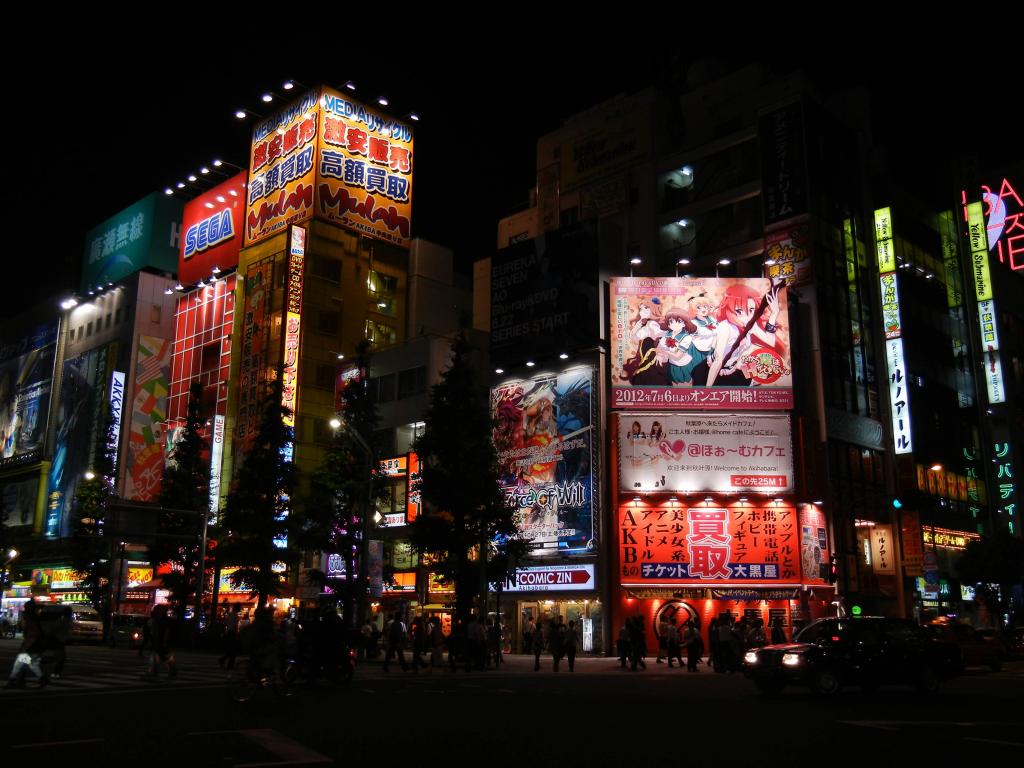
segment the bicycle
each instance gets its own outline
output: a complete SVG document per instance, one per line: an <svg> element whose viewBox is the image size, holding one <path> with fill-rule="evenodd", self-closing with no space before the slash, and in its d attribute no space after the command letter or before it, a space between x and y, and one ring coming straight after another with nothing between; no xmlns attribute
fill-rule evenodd
<svg viewBox="0 0 1024 768"><path fill-rule="evenodd" d="M297 680L297 669L292 661L284 660L274 665L273 669L265 669L253 664L250 658L239 659L228 675L228 688L230 696L238 703L246 703L261 689L271 687L275 694L283 698L291 697L295 693Z"/></svg>

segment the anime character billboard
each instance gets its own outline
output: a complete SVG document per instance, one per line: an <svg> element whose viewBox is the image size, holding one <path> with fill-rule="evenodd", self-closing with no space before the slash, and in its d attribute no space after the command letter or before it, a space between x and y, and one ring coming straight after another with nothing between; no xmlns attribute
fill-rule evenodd
<svg viewBox="0 0 1024 768"><path fill-rule="evenodd" d="M621 409L755 410L792 408L793 401L789 343L788 304L784 281L759 278L614 278L610 279L612 375L612 406Z"/></svg>
<svg viewBox="0 0 1024 768"><path fill-rule="evenodd" d="M519 536L529 542L534 554L593 554L598 540L598 512L594 489L594 480L598 455L594 426L595 422L594 371L585 367L503 384L491 391L492 416L495 422L493 437L497 454L499 477L506 504L513 509Z"/></svg>

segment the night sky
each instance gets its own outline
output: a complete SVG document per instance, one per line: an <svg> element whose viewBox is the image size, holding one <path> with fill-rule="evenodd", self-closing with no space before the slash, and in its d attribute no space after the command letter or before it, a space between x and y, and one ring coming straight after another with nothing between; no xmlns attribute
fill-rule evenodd
<svg viewBox="0 0 1024 768"><path fill-rule="evenodd" d="M232 114L240 106L268 115L273 109L258 99L268 89L284 95L280 83L291 78L311 87L321 82L338 87L350 79L358 85L354 97L372 104L383 93L392 101L388 111L401 119L413 110L423 117L416 127L413 233L452 247L462 268L494 251L497 219L524 206L534 181L536 137L557 127L565 117L616 94L635 91L685 69L694 57L683 53L597 46L541 55L522 40L513 47L480 43L449 49L438 43L421 56L410 50L390 62L380 49L338 48L330 56L268 55L255 64L252 54L210 42L184 55L176 45L140 43L116 49L69 42L67 80L13 82L7 87L7 172L2 201L13 248L6 257L11 285L2 314L6 317L44 298L75 287L87 230L153 190L171 186L217 157L245 166L252 122L241 123ZM891 117L877 122L876 139L892 144L891 158L915 173L927 174L946 157L976 146L984 166L1018 161L1014 123L1004 108L994 109L1005 87L965 73L963 61L919 55L862 70L846 55L803 55L767 61L780 73L804 66L824 81L842 86L861 82L871 90L874 109ZM722 58L728 69L753 58ZM8 71L20 64L4 53Z"/></svg>

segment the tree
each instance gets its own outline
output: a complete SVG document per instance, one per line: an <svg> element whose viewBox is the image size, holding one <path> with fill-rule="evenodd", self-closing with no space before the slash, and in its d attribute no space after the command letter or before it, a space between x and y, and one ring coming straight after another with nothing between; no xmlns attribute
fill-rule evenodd
<svg viewBox="0 0 1024 768"><path fill-rule="evenodd" d="M431 391L424 432L416 443L421 469L421 495L430 509L418 517L412 527L412 539L417 551L432 555L437 562L435 569L448 581L454 581L457 619L467 619L476 596L486 597L486 582L506 575L514 558L521 554L522 544L515 538L512 511L504 504L498 481L488 392L478 378L472 363L472 349L463 332L453 341L451 364ZM493 543L500 540L506 542L499 548Z"/></svg>
<svg viewBox="0 0 1024 768"><path fill-rule="evenodd" d="M291 454L294 444L293 429L284 422L290 411L282 405L281 375L269 387L262 404L260 422L251 448L245 456L230 490L221 520L222 542L218 549L220 563L239 567L230 577L234 586L247 588L257 595L257 608L264 608L269 597L279 594L280 577L274 569L276 563L292 564L298 560L298 550L289 533L293 526L289 516L297 480L297 473Z"/></svg>
<svg viewBox="0 0 1024 768"><path fill-rule="evenodd" d="M110 573L111 543L106 531L109 509L116 500L114 481L116 445L112 414L108 405L104 419L105 429L99 432L94 450L93 464L77 487L74 498L70 552L73 569L82 575L81 588L89 597L90 603L104 615L103 604Z"/></svg>
<svg viewBox="0 0 1024 768"><path fill-rule="evenodd" d="M373 501L380 498L384 487L379 474L374 471L374 455L372 441L377 425L376 405L368 387L368 374L371 356L369 343L363 340L357 348L356 367L345 388L339 422L323 462L311 476L309 495L305 499L303 525L300 541L303 548L339 555L343 563L344 577L330 577L320 569L312 569L309 576L313 582L328 587L340 597L346 622L355 627L363 617L356 616L355 610L359 597L365 595L368 586L356 577L363 540L366 533L365 516L370 513Z"/></svg>
<svg viewBox="0 0 1024 768"><path fill-rule="evenodd" d="M209 492L210 466L205 456L208 444L202 433L204 422L201 416L201 386L196 382L191 385L184 428L173 448L163 475L160 498L161 509L158 524L158 537L150 552L157 562L169 562L172 566L171 573L164 576L164 586L169 589L176 616L184 616L189 595L196 589L202 590L202 572L198 563L203 515L209 516Z"/></svg>
<svg viewBox="0 0 1024 768"><path fill-rule="evenodd" d="M976 595L990 607L994 618L1005 613L1014 587L1020 585L1024 579L1024 541L1006 532L999 532L969 543L960 558L953 565L962 582L976 586ZM993 583L1000 586L998 592L992 588Z"/></svg>

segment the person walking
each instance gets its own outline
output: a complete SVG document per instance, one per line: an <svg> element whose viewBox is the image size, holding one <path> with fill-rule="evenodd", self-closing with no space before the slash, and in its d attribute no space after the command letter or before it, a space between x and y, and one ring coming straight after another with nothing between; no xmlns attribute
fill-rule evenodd
<svg viewBox="0 0 1024 768"><path fill-rule="evenodd" d="M150 656L149 669L145 676L148 680L155 680L163 663L167 663L167 677L173 680L176 676L176 659L172 647L171 633L172 629L167 604L157 604L152 611L152 632L153 650Z"/></svg>
<svg viewBox="0 0 1024 768"><path fill-rule="evenodd" d="M430 672L443 667L443 656L444 638L440 618L436 616L432 616L429 621L428 638L428 643L430 650Z"/></svg>
<svg viewBox="0 0 1024 768"><path fill-rule="evenodd" d="M49 682L49 678L42 669L41 656L44 643L44 637L39 615L38 605L32 597L25 603L22 613L22 640L6 686L8 688L26 688L25 677L28 670L39 680L39 687L45 687Z"/></svg>
<svg viewBox="0 0 1024 768"><path fill-rule="evenodd" d="M669 628L669 623L667 617L663 614L659 619L657 626L657 632L658 654L656 660L658 664L662 663L667 651L667 640ZM671 666L671 659L668 664Z"/></svg>
<svg viewBox="0 0 1024 768"><path fill-rule="evenodd" d="M673 665L673 660L677 661L680 670L683 666L681 655L679 630L674 616L669 620L666 632L666 645L667 663L670 669Z"/></svg>
<svg viewBox="0 0 1024 768"><path fill-rule="evenodd" d="M564 649L570 673L574 671L575 659L578 647L578 639L577 635L576 624L574 620L570 620L565 634L564 643Z"/></svg>
<svg viewBox="0 0 1024 768"><path fill-rule="evenodd" d="M781 617L776 616L771 623L771 644L782 644L786 642L786 636L783 626L783 622Z"/></svg>
<svg viewBox="0 0 1024 768"><path fill-rule="evenodd" d="M549 640L549 644L553 661L553 671L558 673L560 662L565 652L565 642L566 628L562 621L562 617L558 615L556 623L553 624L551 634Z"/></svg>
<svg viewBox="0 0 1024 768"><path fill-rule="evenodd" d="M528 653L532 652L533 639L533 635L536 630L536 624L532 616L530 616L523 629L523 644L522 646L523 652Z"/></svg>
<svg viewBox="0 0 1024 768"><path fill-rule="evenodd" d="M538 620L533 636L533 646L532 651L535 658L534 672L540 671L540 658L543 652L545 644L545 628L542 622Z"/></svg>
<svg viewBox="0 0 1024 768"><path fill-rule="evenodd" d="M218 665L223 669L233 669L238 651L238 637L241 605L236 603L224 619L223 653L218 660Z"/></svg>
<svg viewBox="0 0 1024 768"><path fill-rule="evenodd" d="M45 638L44 649L52 655L53 667L49 675L51 679L62 679L63 671L66 660L66 645L70 641L72 618L72 610L70 606L64 605L59 608L56 620L46 633L44 629Z"/></svg>
<svg viewBox="0 0 1024 768"><path fill-rule="evenodd" d="M688 672L697 672L703 651L703 640L700 632L696 627L693 621L688 621L681 641L686 648L687 658L687 668Z"/></svg>
<svg viewBox="0 0 1024 768"><path fill-rule="evenodd" d="M643 621L642 616L637 616L632 619L630 630L631 670L636 671L638 667L643 670L646 670L646 664L645 659L647 652L647 646Z"/></svg>
<svg viewBox="0 0 1024 768"><path fill-rule="evenodd" d="M402 620L400 614L396 612L386 628L387 648L382 669L387 673L392 656L396 656L403 672L409 670L404 655L404 647L408 633L405 624Z"/></svg>
<svg viewBox="0 0 1024 768"><path fill-rule="evenodd" d="M619 631L617 642L617 650L620 662L620 666L623 670L627 668L627 663L630 658L630 635L628 619L622 626Z"/></svg>

